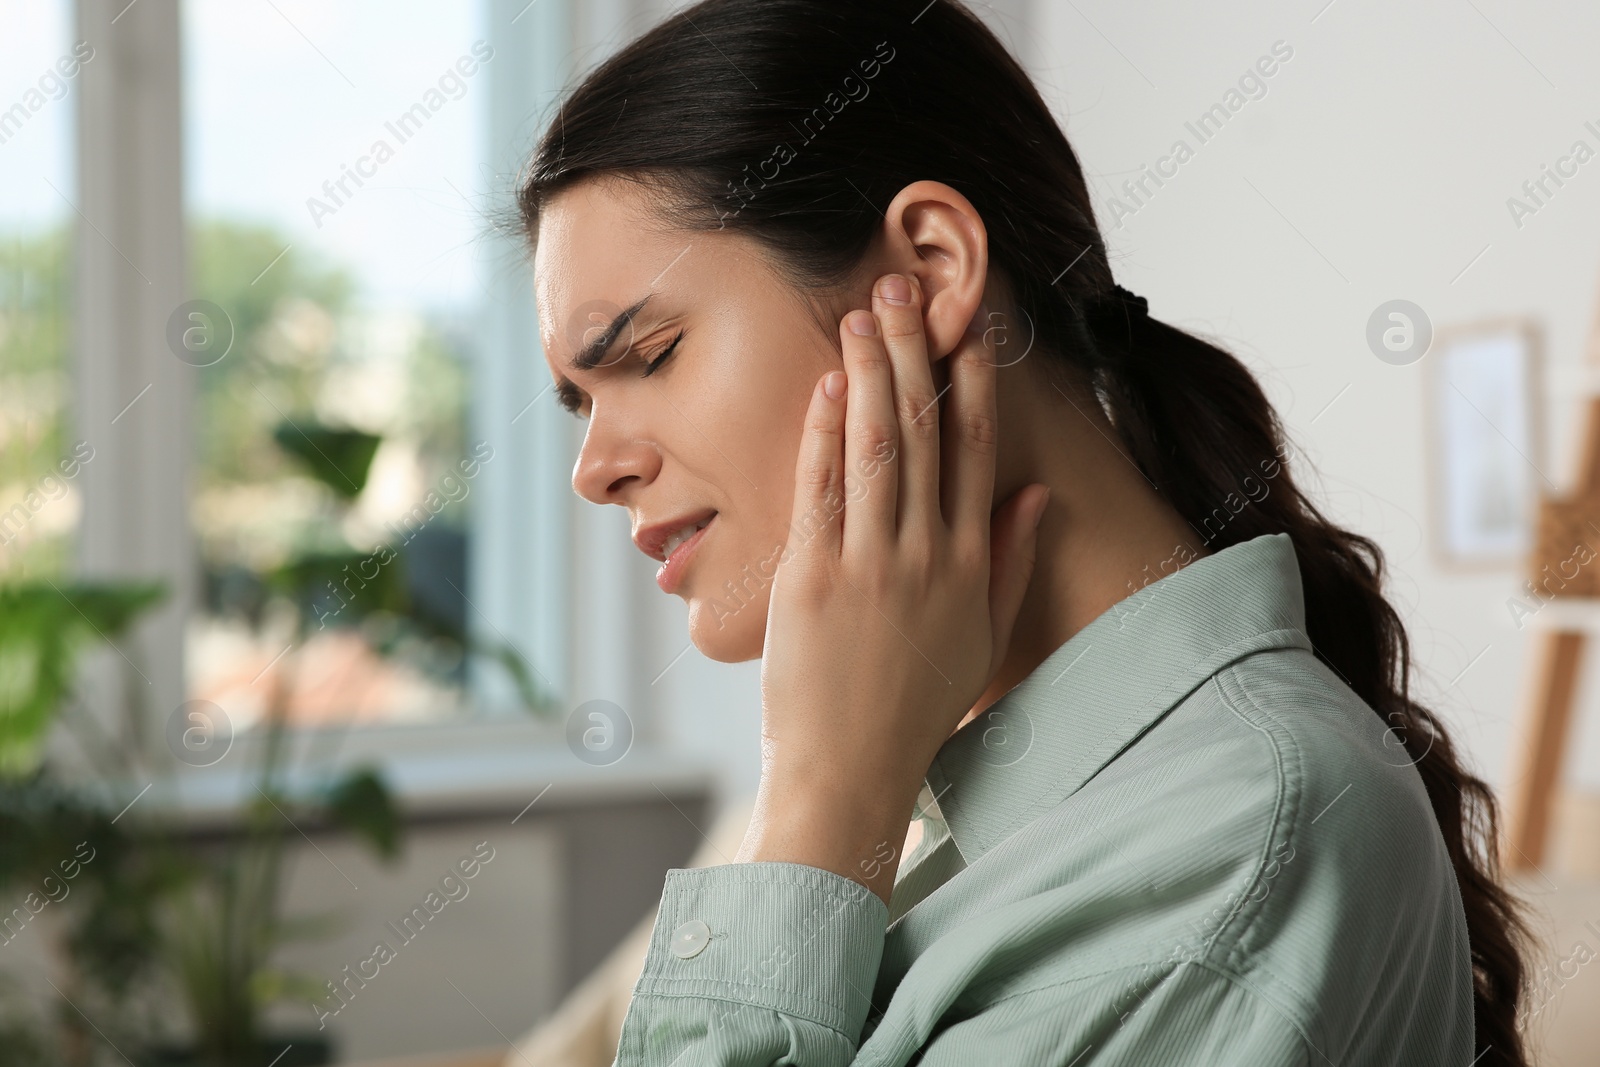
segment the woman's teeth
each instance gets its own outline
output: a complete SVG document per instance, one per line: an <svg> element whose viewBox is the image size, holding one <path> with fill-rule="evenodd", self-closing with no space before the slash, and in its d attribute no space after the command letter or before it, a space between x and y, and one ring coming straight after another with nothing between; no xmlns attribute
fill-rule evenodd
<svg viewBox="0 0 1600 1067"><path fill-rule="evenodd" d="M691 537L700 529L709 523L709 518L697 524L687 526L668 538L664 545L664 556L669 558L680 545Z"/></svg>

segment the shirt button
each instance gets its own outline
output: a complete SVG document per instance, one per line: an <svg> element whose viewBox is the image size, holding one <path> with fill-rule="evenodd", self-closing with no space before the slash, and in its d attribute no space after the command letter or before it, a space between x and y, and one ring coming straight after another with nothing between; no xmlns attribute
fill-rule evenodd
<svg viewBox="0 0 1600 1067"><path fill-rule="evenodd" d="M689 959L701 953L709 943L710 931L706 923L697 919L690 919L677 928L672 937L672 949L680 959Z"/></svg>

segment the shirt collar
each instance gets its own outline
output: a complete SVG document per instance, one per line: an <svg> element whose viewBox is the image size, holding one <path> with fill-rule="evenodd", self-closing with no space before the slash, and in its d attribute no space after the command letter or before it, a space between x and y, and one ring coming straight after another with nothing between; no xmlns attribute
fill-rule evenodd
<svg viewBox="0 0 1600 1067"><path fill-rule="evenodd" d="M970 864L1018 828L1070 796L1149 727L1209 677L1240 657L1269 648L1312 648L1305 631L1303 595L1296 555L1289 535L1262 535L1199 559L1138 590L1103 613L1048 656L1032 673L944 743L929 770L926 782L964 860Z"/></svg>

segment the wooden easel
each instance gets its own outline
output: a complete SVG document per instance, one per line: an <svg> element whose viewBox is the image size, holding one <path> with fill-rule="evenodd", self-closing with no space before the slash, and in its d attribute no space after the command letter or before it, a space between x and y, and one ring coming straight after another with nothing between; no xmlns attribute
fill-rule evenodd
<svg viewBox="0 0 1600 1067"><path fill-rule="evenodd" d="M1529 578L1540 596L1549 600L1529 622L1535 626L1531 686L1519 724L1501 844L1501 863L1506 870L1532 870L1544 863L1552 805L1559 785L1588 631L1600 625L1600 394L1593 389L1585 411L1576 481L1570 496L1545 498L1541 503L1535 549L1530 559ZM1591 375L1600 374L1600 319L1598 315L1591 332L1587 356ZM1587 563L1576 562L1591 553Z"/></svg>

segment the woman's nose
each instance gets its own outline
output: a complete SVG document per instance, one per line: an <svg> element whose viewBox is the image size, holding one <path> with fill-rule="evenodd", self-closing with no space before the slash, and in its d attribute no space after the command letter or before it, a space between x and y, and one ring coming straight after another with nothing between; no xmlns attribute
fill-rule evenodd
<svg viewBox="0 0 1600 1067"><path fill-rule="evenodd" d="M660 454L653 444L614 433L591 419L574 468L572 482L575 492L586 500L597 504L622 503L631 479L641 485L650 483L660 470Z"/></svg>

